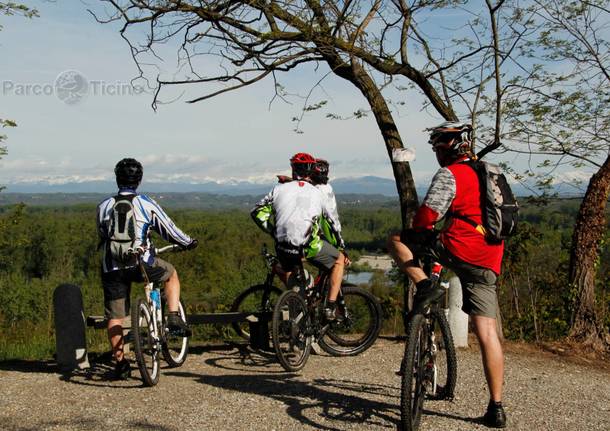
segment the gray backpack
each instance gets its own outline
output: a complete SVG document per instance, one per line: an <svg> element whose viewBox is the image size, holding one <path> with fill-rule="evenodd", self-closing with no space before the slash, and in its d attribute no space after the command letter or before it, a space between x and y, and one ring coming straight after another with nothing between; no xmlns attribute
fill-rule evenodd
<svg viewBox="0 0 610 431"><path fill-rule="evenodd" d="M135 211L131 200L137 195L117 195L110 216L110 223L108 231L108 237L109 249L113 259L126 265L133 265L135 262L135 256L127 251L137 248L136 239L136 228Z"/></svg>
<svg viewBox="0 0 610 431"><path fill-rule="evenodd" d="M482 161L472 161L468 163L476 171L479 181L480 187L483 229L484 234L488 242L493 244L497 244L508 238L516 233L517 224L519 209L518 203L513 193L507 180L499 166ZM480 227L475 221L461 215L451 214L455 217L463 220L470 224L478 230Z"/></svg>

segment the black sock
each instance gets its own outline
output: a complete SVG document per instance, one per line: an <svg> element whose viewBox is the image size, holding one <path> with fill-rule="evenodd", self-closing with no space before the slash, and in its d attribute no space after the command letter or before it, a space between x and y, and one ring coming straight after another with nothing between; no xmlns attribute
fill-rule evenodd
<svg viewBox="0 0 610 431"><path fill-rule="evenodd" d="M502 402L500 401L494 401L490 399L489 403L488 408L495 407L497 408L502 407Z"/></svg>
<svg viewBox="0 0 610 431"><path fill-rule="evenodd" d="M334 309L336 308L336 300L334 301L328 300L327 303L327 308Z"/></svg>

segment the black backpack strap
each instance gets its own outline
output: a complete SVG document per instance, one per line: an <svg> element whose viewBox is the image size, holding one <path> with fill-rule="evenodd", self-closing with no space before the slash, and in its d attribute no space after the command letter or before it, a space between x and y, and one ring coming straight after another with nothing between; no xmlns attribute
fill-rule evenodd
<svg viewBox="0 0 610 431"><path fill-rule="evenodd" d="M459 219L467 223L475 228L475 230L485 236L486 234L486 230L483 225L477 223L473 220L465 216L451 212L447 214L450 216L448 217Z"/></svg>
<svg viewBox="0 0 610 431"><path fill-rule="evenodd" d="M481 162L477 160L469 160L462 163L471 167L474 171L477 177L479 183L480 197L480 207L482 211L484 207L484 193L483 180L481 173ZM448 215L453 218L459 219L465 222L474 227L476 231L480 233L484 236L488 235L487 234L485 227L481 224L476 223L475 221L463 215L452 212L451 211Z"/></svg>

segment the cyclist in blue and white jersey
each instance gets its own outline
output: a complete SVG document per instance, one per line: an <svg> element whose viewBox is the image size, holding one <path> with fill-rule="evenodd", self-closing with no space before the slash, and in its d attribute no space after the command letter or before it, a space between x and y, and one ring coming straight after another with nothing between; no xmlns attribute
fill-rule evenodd
<svg viewBox="0 0 610 431"><path fill-rule="evenodd" d="M136 190L141 181L143 173L142 165L136 159L126 158L118 162L114 170L119 193L102 201L97 207L97 223L100 245L103 251L102 264L102 284L104 292L105 316L108 320L108 335L116 363L115 378L125 378L129 375L130 367L123 354L123 334L122 321L130 312L130 292L131 282L144 282L141 271L134 261L127 263L118 259L113 247L114 235L115 206L117 202L128 202L131 206L127 223L133 225L128 226L134 247L142 247L145 251L143 258L145 270L151 282L163 282L169 310L167 322L170 331L183 336L191 336L191 330L179 315L180 280L173 265L155 256L150 236L153 231L157 233L165 240L188 249L196 248L198 241L190 237L179 229L160 206L151 198L143 194L138 194Z"/></svg>

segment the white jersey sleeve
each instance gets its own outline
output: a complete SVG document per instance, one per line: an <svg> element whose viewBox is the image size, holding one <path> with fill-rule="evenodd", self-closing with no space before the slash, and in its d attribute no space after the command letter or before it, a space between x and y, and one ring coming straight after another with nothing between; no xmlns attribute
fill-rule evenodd
<svg viewBox="0 0 610 431"><path fill-rule="evenodd" d="M141 206L141 210L148 224L147 228L150 227L167 241L178 245L187 246L192 242L192 238L179 229L171 219L159 205L151 198L142 194L133 199L135 204L136 200ZM143 235L147 234L143 229L142 234Z"/></svg>
<svg viewBox="0 0 610 431"><path fill-rule="evenodd" d="M438 215L438 219L441 219L447 212L456 194L456 181L454 175L448 168L444 167L439 169L434 176L433 179L422 204L435 211Z"/></svg>
<svg viewBox="0 0 610 431"><path fill-rule="evenodd" d="M323 211L324 215L328 220L331 224L333 228L337 233L341 234L341 225L338 212L335 194L330 184L322 184L315 186L322 192L323 200Z"/></svg>

